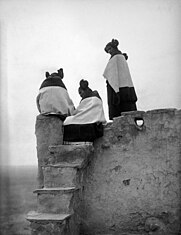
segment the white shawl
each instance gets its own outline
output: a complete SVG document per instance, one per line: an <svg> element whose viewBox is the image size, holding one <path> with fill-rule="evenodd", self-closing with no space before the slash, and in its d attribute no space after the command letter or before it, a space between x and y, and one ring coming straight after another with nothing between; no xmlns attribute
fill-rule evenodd
<svg viewBox="0 0 181 235"><path fill-rule="evenodd" d="M39 92L39 94L37 98L37 105L39 109L42 114L65 114L72 115L73 112L75 108L74 109L74 105L68 94L67 90L61 87L57 86L48 86L50 87L45 87L40 89Z"/></svg>
<svg viewBox="0 0 181 235"><path fill-rule="evenodd" d="M115 92L119 92L119 87L133 87L133 84L130 73L129 68L124 56L122 54L118 54L118 55L113 56L109 61L107 65L103 74L103 75L108 81L111 86L114 90Z"/></svg>
<svg viewBox="0 0 181 235"><path fill-rule="evenodd" d="M78 124L89 124L99 122L106 123L103 107L101 99L100 99L96 97L90 97L82 100L76 110L74 111L73 116L70 116L66 118L63 124L63 125Z"/></svg>

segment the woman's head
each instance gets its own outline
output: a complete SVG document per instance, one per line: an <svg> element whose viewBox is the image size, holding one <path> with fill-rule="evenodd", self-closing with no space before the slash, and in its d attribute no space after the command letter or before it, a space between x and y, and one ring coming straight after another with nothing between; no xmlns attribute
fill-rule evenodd
<svg viewBox="0 0 181 235"><path fill-rule="evenodd" d="M114 52L112 51L118 50L118 47L119 43L117 39L112 39L112 41L108 43L104 49L106 52L110 54Z"/></svg>
<svg viewBox="0 0 181 235"><path fill-rule="evenodd" d="M89 88L89 84L87 80L82 79L79 84L80 85L78 90L79 94L82 98L85 98L89 96L90 94L89 93L93 91Z"/></svg>
<svg viewBox="0 0 181 235"><path fill-rule="evenodd" d="M45 73L46 77L47 78L51 78L58 77L62 79L63 79L64 75L63 69L61 67L58 71L57 69L57 72L52 72L54 73L49 74L49 72L47 72Z"/></svg>
<svg viewBox="0 0 181 235"><path fill-rule="evenodd" d="M125 57L126 61L128 58L128 57L127 53L122 53L118 48L119 43L117 39L112 39L112 41L108 43L104 49L105 51L111 55L111 59L114 55L121 54Z"/></svg>

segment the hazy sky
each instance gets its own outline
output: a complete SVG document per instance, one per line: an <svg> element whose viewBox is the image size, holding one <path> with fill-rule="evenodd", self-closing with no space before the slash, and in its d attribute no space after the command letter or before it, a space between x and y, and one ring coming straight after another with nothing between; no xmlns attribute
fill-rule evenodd
<svg viewBox="0 0 181 235"><path fill-rule="evenodd" d="M16 164L37 164L35 131L34 129L36 117L38 113L35 101L40 84L45 78L45 71L53 72L62 67L65 75L64 82L76 107L80 100L77 90L81 79L88 79L91 89L97 89L103 100L106 117L108 119L106 84L102 75L110 56L103 51L105 46L113 37L120 41L119 49L129 55L128 63L138 98L137 106L139 110L147 111L152 109L169 108L181 109L181 46L180 42L181 38L181 0L175 0L63 0L0 0L0 31L1 35L0 42L1 55L0 59L1 65L0 69L1 77L1 163Z"/></svg>

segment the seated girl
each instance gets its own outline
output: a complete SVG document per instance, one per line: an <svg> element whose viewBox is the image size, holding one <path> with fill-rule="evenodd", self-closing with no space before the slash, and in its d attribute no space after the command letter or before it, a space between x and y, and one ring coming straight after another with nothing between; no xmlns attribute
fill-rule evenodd
<svg viewBox="0 0 181 235"><path fill-rule="evenodd" d="M64 126L64 141L71 142L92 142L97 138L103 136L103 124L107 122L106 121L104 114L103 106L102 101L97 91L92 91L88 86L88 81L84 80L80 80L80 86L78 90L79 93L82 98L82 99L78 107L74 110L73 115L66 118L63 124Z"/></svg>
<svg viewBox="0 0 181 235"><path fill-rule="evenodd" d="M58 73L53 73L50 75L47 71L46 74L46 78L41 85L39 91L36 101L39 112L44 115L55 115L59 116L62 120L65 120L65 116L72 115L74 108L75 110L74 105L71 99L70 98L66 88L62 80L64 76L63 70L62 68L58 70Z"/></svg>

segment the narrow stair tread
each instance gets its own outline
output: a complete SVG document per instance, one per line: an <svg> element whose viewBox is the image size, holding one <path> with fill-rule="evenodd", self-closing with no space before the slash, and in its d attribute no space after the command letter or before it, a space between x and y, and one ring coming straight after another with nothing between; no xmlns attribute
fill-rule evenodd
<svg viewBox="0 0 181 235"><path fill-rule="evenodd" d="M81 168L82 164L83 166L83 160L82 162L78 163L80 162L74 162L70 163L68 162L64 162L55 164L51 164L47 165L48 167L63 168Z"/></svg>
<svg viewBox="0 0 181 235"><path fill-rule="evenodd" d="M70 151L71 152L78 149L91 149L93 148L93 144L79 144L75 145L50 145L48 148L51 153L52 151L52 153L61 151L62 153L62 151L65 152L65 151L68 152Z"/></svg>
<svg viewBox="0 0 181 235"><path fill-rule="evenodd" d="M63 221L71 216L71 214L60 214L46 213L42 213L34 211L31 211L27 214L26 219L29 221Z"/></svg>
<svg viewBox="0 0 181 235"><path fill-rule="evenodd" d="M35 193L41 193L56 192L62 191L65 192L72 192L79 189L78 187L56 187L48 188L44 187L44 188L37 189L32 192Z"/></svg>

